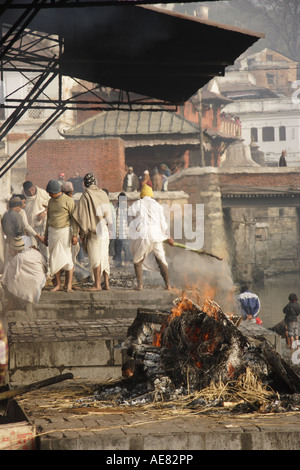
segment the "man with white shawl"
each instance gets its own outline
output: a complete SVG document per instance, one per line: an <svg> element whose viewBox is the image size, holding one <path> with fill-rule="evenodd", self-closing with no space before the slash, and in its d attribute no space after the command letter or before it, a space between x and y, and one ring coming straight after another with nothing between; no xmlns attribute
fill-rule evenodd
<svg viewBox="0 0 300 470"><path fill-rule="evenodd" d="M84 185L85 189L74 210L73 216L79 227L79 234L82 240L83 247L87 253L89 258L91 273L94 279L94 286L89 290L96 291L102 290L101 281L102 273L104 280L104 289L108 291L109 287L110 264L109 266L109 235L113 225L110 202L106 192L98 188L96 184L96 179L92 173L89 173L84 176Z"/></svg>
<svg viewBox="0 0 300 470"><path fill-rule="evenodd" d="M74 200L62 192L60 183L56 180L50 180L47 185L46 189L51 198L48 205L46 230L45 233L45 241L49 248L49 259L50 275L55 277L55 286L52 292L62 290L61 279L61 270L66 272L64 289L68 292L72 292L72 281L74 268L72 246L78 244L77 232L78 234L78 227L72 216L74 210L75 204Z"/></svg>
<svg viewBox="0 0 300 470"><path fill-rule="evenodd" d="M26 205L24 209L27 215L28 223L38 235L43 237L45 232L47 216L47 210L48 204L50 197L47 192L43 189L35 185L30 181L25 181L23 184L24 195L26 196ZM37 247L45 258L47 262L49 257L48 249L40 240L30 234L33 246Z"/></svg>
<svg viewBox="0 0 300 470"><path fill-rule="evenodd" d="M140 200L135 201L128 210L128 217L133 218L129 225L129 236L132 240L131 245L131 249L133 256L133 262L139 290L143 290L143 268L150 271L159 271L165 283L166 289L169 289L168 263L167 263L163 246L163 243L166 239L171 246L174 240L168 235L168 226L164 215L163 208L158 202L153 199L153 192L151 187L147 185L143 185L140 195Z"/></svg>
<svg viewBox="0 0 300 470"><path fill-rule="evenodd" d="M46 282L46 272L47 266L44 258L38 250L33 247L25 249L25 244L22 237L16 237L11 242L11 247L13 251L13 255L9 260L5 266L1 281L9 293L18 298L31 303L37 304L40 298L41 292Z"/></svg>

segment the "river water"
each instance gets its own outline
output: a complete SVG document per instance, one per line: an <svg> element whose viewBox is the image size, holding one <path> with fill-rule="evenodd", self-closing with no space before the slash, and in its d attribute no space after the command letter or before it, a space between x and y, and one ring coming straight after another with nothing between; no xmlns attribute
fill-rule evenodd
<svg viewBox="0 0 300 470"><path fill-rule="evenodd" d="M284 315L282 311L285 305L289 302L288 297L290 293L295 293L300 300L300 273L289 273L265 280L261 283L252 286L251 290L259 296L261 303L261 309L259 316L263 321L263 325L268 328L272 327L284 319Z"/></svg>

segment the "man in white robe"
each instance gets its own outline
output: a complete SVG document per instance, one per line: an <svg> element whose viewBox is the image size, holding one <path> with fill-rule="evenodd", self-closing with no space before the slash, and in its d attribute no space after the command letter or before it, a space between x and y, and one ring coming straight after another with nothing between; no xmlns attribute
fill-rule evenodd
<svg viewBox="0 0 300 470"><path fill-rule="evenodd" d="M38 250L34 247L26 249L22 237L17 237L11 241L11 247L13 251L13 255L7 263L6 263L1 281L9 293L18 298L31 303L38 304L42 290L46 282L46 263L44 258Z"/></svg>
<svg viewBox="0 0 300 470"><path fill-rule="evenodd" d="M48 204L50 197L47 192L43 189L35 185L30 181L25 181L23 184L23 188L26 199L26 205L24 209L26 213L29 224L33 229L39 236L43 237L45 231L47 216L47 210ZM33 246L37 247L48 262L49 255L48 248L36 237L31 236Z"/></svg>
<svg viewBox="0 0 300 470"><path fill-rule="evenodd" d="M89 258L91 273L94 279L94 286L89 290L98 291L102 290L101 277L103 275L105 291L109 289L109 277L110 273L109 256L109 247L110 235L113 225L110 202L107 194L96 186L96 179L92 173L87 173L84 178L84 183L85 189L74 210L73 216L79 227L79 232L84 248L87 252Z"/></svg>
<svg viewBox="0 0 300 470"><path fill-rule="evenodd" d="M164 215L162 206L153 199L153 192L151 186L145 185L141 189L140 199L132 204L128 210L128 215L131 220L129 226L129 236L131 239L131 249L133 256L133 262L139 290L143 290L143 268L150 271L159 271L165 283L166 290L170 288L169 284L168 265L165 254L163 243L166 239L171 246L174 240L168 235L168 226Z"/></svg>

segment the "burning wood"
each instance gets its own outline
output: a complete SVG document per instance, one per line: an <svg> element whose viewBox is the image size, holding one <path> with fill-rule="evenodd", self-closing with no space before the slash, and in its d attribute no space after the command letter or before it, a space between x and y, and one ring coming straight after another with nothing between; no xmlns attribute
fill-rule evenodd
<svg viewBox="0 0 300 470"><path fill-rule="evenodd" d="M163 311L139 308L136 318L128 330L128 336L126 344L127 354L137 366L131 376L119 381L102 386L97 392L96 400L104 403L113 402L113 406L136 405L154 409L156 404L165 409L174 408L179 412L202 412L212 408L221 407L238 411L251 411L261 409L265 412L277 409L279 401L279 393L299 395L300 389L300 378L276 352L267 340L245 335L238 327L241 318L231 315L226 315L217 303L209 299L204 300L202 307L187 297L175 299L173 311Z"/></svg>
<svg viewBox="0 0 300 470"><path fill-rule="evenodd" d="M273 385L277 387L284 387L292 393L300 392L300 378L281 358L266 340L254 340L244 335L238 328L240 318L225 315L219 305L208 298L201 307L185 296L174 301L174 309L170 312L163 312L152 310L138 309L138 315L128 331L128 338L130 345L127 352L134 359L144 367L144 371L148 381L148 385L154 389L162 378L167 378L172 387L176 389L182 388L190 393L204 389L214 383L235 381L249 369L261 380L267 385Z"/></svg>
<svg viewBox="0 0 300 470"><path fill-rule="evenodd" d="M207 387L211 381L218 380L226 381L237 377L243 371L243 363L241 359L240 351L246 347L247 341L237 329L232 321L226 316L215 302L207 301L202 309L188 298L182 298L175 301L175 305L171 313L160 313L157 317L155 313L150 311L147 316L147 310L139 310L137 318L128 333L131 338L131 346L128 352L138 361L143 363L150 383L156 375L168 377L176 388L182 386L192 391Z"/></svg>

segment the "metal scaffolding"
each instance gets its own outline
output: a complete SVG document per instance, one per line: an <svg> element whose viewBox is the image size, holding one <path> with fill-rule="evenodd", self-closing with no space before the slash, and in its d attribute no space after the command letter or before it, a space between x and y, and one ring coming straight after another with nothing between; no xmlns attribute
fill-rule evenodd
<svg viewBox="0 0 300 470"><path fill-rule="evenodd" d="M51 114L27 140L0 168L0 178L12 167L56 120L67 110L98 111L121 110L137 111L142 109L161 110L161 106L174 111L177 107L172 104L164 101L135 95L126 91L114 90L107 95L101 84L90 84L71 77L79 85L80 91L67 99L63 99L62 74L60 68L60 60L64 50L64 39L58 36L32 30L30 24L42 8L79 8L85 6L93 6L97 7L112 4L121 3L112 1L58 0L4 0L4 4L0 6L0 19L7 10L15 10L14 22L10 24L0 23L1 30L0 51L0 72L1 82L0 105L0 141L4 139L20 119L30 110L51 110ZM4 87L4 73L19 72L24 79L24 85L6 95ZM55 78L57 85L57 98L50 98L47 94L47 87ZM26 96L20 99L21 87Z"/></svg>
<svg viewBox="0 0 300 470"><path fill-rule="evenodd" d="M209 81L214 76L223 75L226 67L232 64L237 57L264 35L258 33L186 16L151 6L156 0L0 0L0 78L3 86L5 75L16 71L23 76L23 86L6 94L4 87L0 87L0 141L4 139L26 112L37 112L49 109L50 114L41 125L20 148L0 169L0 179L44 132L67 110L106 111L112 110L139 111L143 110L160 111L164 109L174 111ZM63 76L71 77L79 85L67 99L63 91ZM47 87L57 85L56 98L47 95ZM100 7L107 7L101 10L102 15L97 15ZM85 16L87 6L90 17ZM90 32L91 22L94 28ZM52 18L50 25L47 18ZM159 3L169 3L163 0Z"/></svg>

